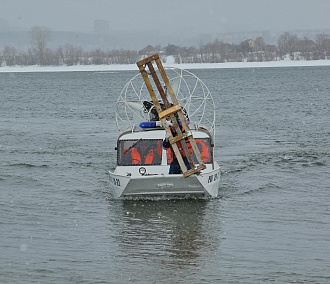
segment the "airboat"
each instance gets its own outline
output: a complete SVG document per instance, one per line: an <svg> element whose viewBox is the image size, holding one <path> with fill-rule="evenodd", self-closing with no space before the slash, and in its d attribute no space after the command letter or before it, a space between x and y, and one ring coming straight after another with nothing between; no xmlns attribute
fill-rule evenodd
<svg viewBox="0 0 330 284"><path fill-rule="evenodd" d="M215 134L215 104L209 89L197 76L187 70L171 67L164 68L157 54L137 63L140 72L127 82L116 101L116 122L118 133L117 144L115 149L117 153L117 163L115 169L109 172L109 180L115 198L145 198L150 197L173 198L210 198L217 197L220 183L220 167L214 156ZM188 169L182 161L181 153L176 145L181 141L193 169ZM169 174L170 165L176 155L183 173L175 174ZM172 151L163 147L163 141L166 137L170 138ZM192 143L193 152L189 154L185 145L188 138ZM171 127L175 127L178 131L177 136L172 136ZM158 63L154 69L153 63Z"/></svg>

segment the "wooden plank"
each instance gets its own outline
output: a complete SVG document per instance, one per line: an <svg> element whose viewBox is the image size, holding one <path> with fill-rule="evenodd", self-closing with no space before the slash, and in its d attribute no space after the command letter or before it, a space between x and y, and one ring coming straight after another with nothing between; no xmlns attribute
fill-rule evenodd
<svg viewBox="0 0 330 284"><path fill-rule="evenodd" d="M154 104L156 108L157 112L161 112L162 110L158 100L154 91L151 83L148 77L148 75L144 67L141 65L140 67L139 65L140 73L141 73L143 78L145 82L150 95Z"/></svg>
<svg viewBox="0 0 330 284"><path fill-rule="evenodd" d="M186 138L188 135L186 132L183 133L174 137L171 137L169 140L170 143L173 144L181 140Z"/></svg>
<svg viewBox="0 0 330 284"><path fill-rule="evenodd" d="M165 92L153 67L151 62L148 62L147 65L149 69L150 73L153 78L157 88L160 94L167 109L171 107L171 105L168 100ZM195 167L192 157L186 144L186 142L181 143L181 144L189 163L191 168ZM176 118L173 113L170 116L171 121L176 131L177 135L181 135L182 133ZM162 66L159 58L155 61ZM182 114L182 111L177 112ZM166 79L167 77L165 73ZM180 156L181 158L181 153Z"/></svg>
<svg viewBox="0 0 330 284"><path fill-rule="evenodd" d="M175 105L167 109L162 111L158 114L159 116L159 118L163 118L169 116L171 114L173 114L179 111L180 109L181 111L181 109L180 105Z"/></svg>
<svg viewBox="0 0 330 284"><path fill-rule="evenodd" d="M192 135L187 134L191 132L184 115L169 81L167 75L159 58L158 54L156 54L137 62L137 63L148 90L153 101L161 121L169 138L173 150L184 176L186 177L194 174L198 174L201 170L206 168L206 167L202 159L198 148ZM147 66L166 108L164 111L162 109L149 79L147 71L144 69ZM175 106L171 106L162 85L152 64L154 60L162 77L165 85L174 105ZM180 141L180 142L191 167L191 170L187 170L186 166L176 143L176 142ZM187 136L200 165L196 167L194 163L185 139ZM166 123L166 117L169 116L177 134L174 138L169 127ZM176 112L179 119L182 123L182 128L184 132L181 131L179 124L175 115Z"/></svg>
<svg viewBox="0 0 330 284"><path fill-rule="evenodd" d="M192 169L187 171L184 173L182 174L186 177L187 177L193 174L199 174L201 170L202 170L206 168L205 164L201 165L199 165L196 169Z"/></svg>
<svg viewBox="0 0 330 284"><path fill-rule="evenodd" d="M166 108L170 108L171 106L167 98L161 83L160 82L155 70L151 62L147 63L150 73L154 80L158 90L162 98ZM175 105L179 104L173 91L170 83L167 76L162 64L159 58L155 60L155 61L158 67L158 70L163 72L162 76L164 82L166 86L167 83L167 88L171 90L174 95L175 101L176 101ZM189 164L191 168L195 168L195 165L185 140L183 140L181 144L182 147L188 160ZM174 114L170 114L171 122L172 122L174 127L177 134L177 135L181 135L182 133L176 118ZM184 118L186 132L190 131L189 127L187 125L186 119ZM184 117L182 110L177 112L179 116L180 117ZM172 98L172 102L174 101ZM181 122L184 122L181 120L180 118ZM181 153L180 156L181 158Z"/></svg>
<svg viewBox="0 0 330 284"><path fill-rule="evenodd" d="M177 100L176 96L172 88L166 73L160 60L160 59L155 60L159 71L162 77L166 87L172 99L172 101L175 105L179 104ZM185 140L182 140L181 144L187 158L192 169L196 167L195 166L192 157L188 148ZM182 111L178 111L177 113L182 124L183 129L187 132L191 132L188 126L184 115ZM193 143L194 143L196 147L192 147L194 152L197 157L199 164L204 164L201 157L199 150L196 144L193 139ZM178 137L181 133L182 135L181 130L177 125L176 130ZM159 81L158 76L157 79ZM176 123L176 119L175 117L175 121ZM191 141L190 138L189 141ZM167 102L167 97L166 100Z"/></svg>
<svg viewBox="0 0 330 284"><path fill-rule="evenodd" d="M204 164L204 161L203 161L198 147L193 137L191 136L189 136L189 141L192 147L194 153L197 158L199 165ZM190 129L186 121L184 114L182 112L178 112L179 119L181 120L183 129L185 129L186 132L190 132Z"/></svg>
<svg viewBox="0 0 330 284"><path fill-rule="evenodd" d="M141 60L139 63L139 68L148 90L153 101L156 107L158 114L162 111L161 107L152 86L147 73L145 70L144 64L147 64L148 67L159 91L163 100L165 104L165 106L170 106L170 105L166 97L166 95L160 83L156 73L151 63L153 57L149 57L142 62ZM187 171L187 169L180 152L176 144L172 144L172 148L178 160L178 162L183 173ZM173 138L172 133L169 127L166 127L166 119L165 118L161 118L162 123L165 127L164 127L167 134L170 138ZM171 114L173 120L175 119L174 123L172 122L173 124L177 126L176 128L180 131L179 125L178 124L173 114Z"/></svg>
<svg viewBox="0 0 330 284"><path fill-rule="evenodd" d="M145 65L148 63L153 61L159 59L159 58L158 54L155 54L151 56L140 61L136 63L138 67Z"/></svg>
<svg viewBox="0 0 330 284"><path fill-rule="evenodd" d="M155 70L151 62L148 62L147 65L149 69L151 76L152 76L156 86L165 105L165 106L167 109L171 107L171 105L168 100L165 92L162 86L161 82L160 82ZM157 62L160 61L158 58Z"/></svg>
<svg viewBox="0 0 330 284"><path fill-rule="evenodd" d="M176 105L177 104L179 104L175 94L170 83L165 71L165 70L160 60L156 60L155 62L156 62L158 69L163 79L165 85L172 100L172 103Z"/></svg>

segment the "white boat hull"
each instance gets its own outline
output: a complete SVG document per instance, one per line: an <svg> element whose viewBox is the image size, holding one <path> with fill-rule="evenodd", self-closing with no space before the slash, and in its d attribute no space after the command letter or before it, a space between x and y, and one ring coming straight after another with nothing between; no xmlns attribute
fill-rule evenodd
<svg viewBox="0 0 330 284"><path fill-rule="evenodd" d="M116 198L144 197L161 196L166 198L177 197L204 198L217 197L220 183L220 169L217 163L216 168L205 171L198 175L193 175L186 178L181 174L175 174L171 175L167 174L126 176L118 174L114 172L109 172L110 184L113 189L115 199Z"/></svg>
<svg viewBox="0 0 330 284"><path fill-rule="evenodd" d="M147 72L148 77L153 77L155 83L155 76L161 80L157 84L158 93L153 91L154 83L148 84L145 76L141 81L141 73L135 76L123 87L116 104L116 123L119 134L116 145L117 161L115 170L109 173L111 187L115 198L127 198L160 196L165 198L188 197L206 198L218 196L220 180L220 168L214 157L215 121L215 105L211 94L206 85L196 76L189 71L175 68L166 68L166 76L158 77L161 69L152 75ZM187 140L190 135L194 138L192 145L193 154L188 159L190 166L195 174L189 175L182 163L183 172L189 176L185 178L183 174L169 174L169 170L173 157L173 151L163 148L163 142L168 133L168 126L176 121L172 115L174 113L178 124L185 125L184 129L187 133L187 137L178 139L176 146L182 146L180 140ZM171 171L176 172L178 165L172 164ZM157 54L147 59L153 61L158 58ZM174 106L166 108L166 102ZM158 116L161 107L162 119ZM177 149L175 155L182 155ZM196 168L192 167L194 162ZM161 125L161 121L166 125ZM187 142L182 144L187 146ZM156 100L159 105L155 104Z"/></svg>

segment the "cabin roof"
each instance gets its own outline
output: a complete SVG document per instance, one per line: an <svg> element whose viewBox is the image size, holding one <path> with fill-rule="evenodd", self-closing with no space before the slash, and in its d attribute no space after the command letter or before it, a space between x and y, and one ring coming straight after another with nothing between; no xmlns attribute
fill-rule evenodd
<svg viewBox="0 0 330 284"><path fill-rule="evenodd" d="M123 133L118 139L119 140L129 140L146 139L161 139L161 140L165 139L165 130L161 128L159 129L145 130L134 132L128 131ZM209 138L209 136L206 132L202 131L200 131L192 130L193 137L196 138Z"/></svg>

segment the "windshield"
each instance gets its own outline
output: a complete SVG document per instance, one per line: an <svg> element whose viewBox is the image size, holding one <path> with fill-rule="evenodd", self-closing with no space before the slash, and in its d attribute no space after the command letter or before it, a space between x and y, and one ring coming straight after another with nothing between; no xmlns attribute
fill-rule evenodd
<svg viewBox="0 0 330 284"><path fill-rule="evenodd" d="M201 154L203 162L206 164L208 164L212 163L212 157L213 157L211 149L211 142L210 138L196 138L198 139L194 139L199 150ZM170 165L173 159L172 154L172 150L171 152L170 148L166 150L167 158L167 164ZM193 160L195 164L198 164L198 161L195 154L193 154Z"/></svg>
<svg viewBox="0 0 330 284"><path fill-rule="evenodd" d="M162 139L140 139L138 140L120 140L118 144L117 160L119 165L123 166L128 165L160 165L162 157Z"/></svg>

